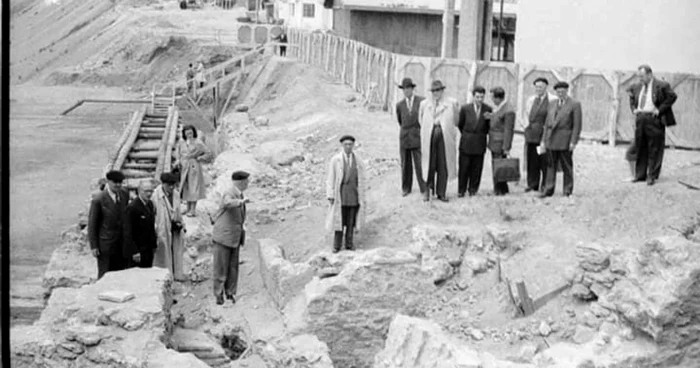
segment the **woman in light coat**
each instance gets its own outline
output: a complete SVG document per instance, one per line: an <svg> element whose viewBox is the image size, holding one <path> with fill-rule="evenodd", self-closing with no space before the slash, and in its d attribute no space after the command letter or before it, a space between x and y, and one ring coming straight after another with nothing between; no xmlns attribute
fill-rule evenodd
<svg viewBox="0 0 700 368"><path fill-rule="evenodd" d="M176 147L176 159L175 166L179 166L181 176L179 189L183 200L187 202L187 207L186 216L191 217L196 216L196 209L197 201L206 197L206 193L202 167L202 163L209 158L210 154L209 150L202 141L197 138L197 130L191 125L186 125L182 131L182 138L178 143Z"/></svg>

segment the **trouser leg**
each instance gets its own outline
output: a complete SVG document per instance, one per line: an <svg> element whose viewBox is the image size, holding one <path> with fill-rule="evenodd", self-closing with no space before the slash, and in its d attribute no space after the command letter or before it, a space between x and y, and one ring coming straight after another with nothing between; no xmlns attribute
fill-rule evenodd
<svg viewBox="0 0 700 368"><path fill-rule="evenodd" d="M359 206L347 206L347 216L346 220L347 220L345 227L345 248L349 250L354 250L354 233L356 221L357 214L358 212Z"/></svg>
<svg viewBox="0 0 700 368"><path fill-rule="evenodd" d="M654 179L658 179L662 164L665 142L665 128L658 119L654 119L646 123L649 125L647 137L648 137L648 178Z"/></svg>
<svg viewBox="0 0 700 368"><path fill-rule="evenodd" d="M448 173L446 159L444 140L441 129L434 129L434 143L436 162L436 171L437 181L435 191L438 197L445 197L446 193L447 181Z"/></svg>
<svg viewBox="0 0 700 368"><path fill-rule="evenodd" d="M231 259L231 248L222 245L214 242L213 253L213 263L212 267L213 277L212 276L214 296L219 296L223 294L229 271L229 267Z"/></svg>
<svg viewBox="0 0 700 368"><path fill-rule="evenodd" d="M469 178L468 190L471 195L475 195L479 189L483 170L484 156L483 154L480 155L470 155L469 174L468 172Z"/></svg>
<svg viewBox="0 0 700 368"><path fill-rule="evenodd" d="M146 249L141 251L140 255L141 261L140 261L138 266L141 268L152 268L154 259L154 254L153 250L149 249Z"/></svg>
<svg viewBox="0 0 700 368"><path fill-rule="evenodd" d="M571 195L573 191L574 183L573 155L573 151L567 150L561 152L560 160L563 174L563 191L564 195Z"/></svg>
<svg viewBox="0 0 700 368"><path fill-rule="evenodd" d="M547 164L545 186L544 193L547 195L551 195L554 193L556 185L556 168L558 163L559 157L559 151L547 150L546 154L546 158Z"/></svg>
<svg viewBox="0 0 700 368"><path fill-rule="evenodd" d="M229 248L230 254L226 280L225 281L225 294L231 296L235 296L237 292L238 277L239 273L239 262L240 246L235 248Z"/></svg>
<svg viewBox="0 0 700 368"><path fill-rule="evenodd" d="M541 172L539 156L537 150L538 144L534 143L526 143L527 147L527 184L529 189L534 190L539 190L540 178L540 172Z"/></svg>
<svg viewBox="0 0 700 368"><path fill-rule="evenodd" d="M460 195L466 193L469 181L470 157L466 154L460 152L459 156L458 169L458 192Z"/></svg>
<svg viewBox="0 0 700 368"><path fill-rule="evenodd" d="M494 193L497 195L502 195L506 194L510 191L509 190L507 182L500 182L496 181L495 175L493 175ZM504 158L505 158L505 155L501 152L495 152L497 153L492 152L492 168L493 168L494 167L493 163L495 159ZM495 174L495 171L492 169L493 173Z"/></svg>
<svg viewBox="0 0 700 368"><path fill-rule="evenodd" d="M647 176L648 162L648 156L649 146L647 137L645 133L644 126L646 120L646 116L638 116L636 120L635 135L635 146L637 150L637 157L635 169L636 177L637 180L645 180Z"/></svg>
<svg viewBox="0 0 700 368"><path fill-rule="evenodd" d="M418 147L417 149L411 149L411 154L413 157L413 162L415 170L416 176L420 191L423 192L426 190L426 185L423 179L422 174L422 156L421 151Z"/></svg>
<svg viewBox="0 0 700 368"><path fill-rule="evenodd" d="M411 150L401 149L401 156L402 178L402 189L404 193L411 192L412 188L413 170Z"/></svg>

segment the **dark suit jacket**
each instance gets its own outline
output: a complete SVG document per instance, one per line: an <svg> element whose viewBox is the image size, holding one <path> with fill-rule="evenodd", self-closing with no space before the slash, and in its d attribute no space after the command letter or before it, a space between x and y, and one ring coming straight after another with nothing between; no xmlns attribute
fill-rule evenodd
<svg viewBox="0 0 700 368"><path fill-rule="evenodd" d="M123 189L119 191L119 202L115 203L109 195L106 188L93 198L91 202L88 220L88 236L91 249L99 249L100 253L107 255L117 255L122 253L123 241L123 230L125 214L129 196L128 192Z"/></svg>
<svg viewBox="0 0 700 368"><path fill-rule="evenodd" d="M670 127L676 125L676 121L675 116L672 110L672 106L675 102L677 98L677 94L672 89L669 83L658 79L654 78L652 84L652 101L654 105L659 111L658 117L663 125ZM638 107L639 99L643 86L640 82L630 87L630 106L633 112Z"/></svg>
<svg viewBox="0 0 700 368"><path fill-rule="evenodd" d="M515 111L508 101L507 103L499 110L492 115L490 122L488 148L494 153L501 153L504 151L510 151L512 144L516 114Z"/></svg>
<svg viewBox="0 0 700 368"><path fill-rule="evenodd" d="M524 132L525 139L527 143L535 143L539 144L541 142L545 124L549 108L549 97L546 93L543 100L541 100L539 106L532 105L529 116L525 117L528 119L529 123Z"/></svg>
<svg viewBox="0 0 700 368"><path fill-rule="evenodd" d="M487 136L489 132L489 120L482 115L487 112L492 112L492 108L488 105L483 103L482 104L479 116L477 118L473 102L462 106L459 113L458 127L461 133L459 149L461 153L471 155L477 155L485 153L487 146Z"/></svg>
<svg viewBox="0 0 700 368"><path fill-rule="evenodd" d="M570 150L570 144L577 144L582 130L582 112L581 103L568 96L566 100L557 113L558 104L558 100L550 102L550 108L545 125L543 140L545 148L549 150L561 150L565 151Z"/></svg>
<svg viewBox="0 0 700 368"><path fill-rule="evenodd" d="M424 98L416 95L414 95L412 107L411 111L408 110L408 106L405 98L396 104L396 113L398 122L400 126L400 149L415 149L420 148L421 144L420 129L420 124L418 119L420 102L424 100Z"/></svg>
<svg viewBox="0 0 700 368"><path fill-rule="evenodd" d="M140 198L134 198L126 209L126 218L124 224L124 257L129 258L138 253L152 252L157 246L157 236L155 228L155 208L149 199L147 207Z"/></svg>

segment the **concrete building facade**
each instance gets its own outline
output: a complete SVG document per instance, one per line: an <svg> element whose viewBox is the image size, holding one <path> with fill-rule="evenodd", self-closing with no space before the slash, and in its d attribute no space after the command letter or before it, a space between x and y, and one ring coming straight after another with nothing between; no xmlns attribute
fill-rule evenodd
<svg viewBox="0 0 700 368"><path fill-rule="evenodd" d="M275 4L276 10L276 17L284 20L285 24L290 27L313 30L328 30L333 29L333 9L324 7L327 4L333 3L322 0L277 0Z"/></svg>

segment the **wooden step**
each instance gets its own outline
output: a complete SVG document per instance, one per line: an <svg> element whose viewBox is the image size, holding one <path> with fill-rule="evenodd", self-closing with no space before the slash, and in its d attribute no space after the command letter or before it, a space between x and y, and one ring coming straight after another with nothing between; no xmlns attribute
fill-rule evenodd
<svg viewBox="0 0 700 368"><path fill-rule="evenodd" d="M161 141L159 140L138 140L132 145L131 150L136 150L140 151L149 150L157 150L159 149L161 145Z"/></svg>
<svg viewBox="0 0 700 368"><path fill-rule="evenodd" d="M158 151L133 151L128 153L128 158L134 160L157 160L158 158Z"/></svg>
<svg viewBox="0 0 700 368"><path fill-rule="evenodd" d="M123 164L122 169L127 169L146 170L155 170L157 165L156 163L142 163L128 162L128 163Z"/></svg>
<svg viewBox="0 0 700 368"><path fill-rule="evenodd" d="M164 114L145 114L144 117L144 119L167 119L167 114L163 115Z"/></svg>
<svg viewBox="0 0 700 368"><path fill-rule="evenodd" d="M145 170L127 169L123 170L122 171L122 172L126 178L142 178L153 177L153 173Z"/></svg>
<svg viewBox="0 0 700 368"><path fill-rule="evenodd" d="M138 136L136 137L139 139L152 139L150 140L162 139L163 134L161 133L145 133L139 132Z"/></svg>
<svg viewBox="0 0 700 368"><path fill-rule="evenodd" d="M147 127L149 126L144 127L143 124L140 128L139 133L158 133L162 135L165 130L165 128L163 127Z"/></svg>

